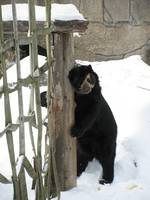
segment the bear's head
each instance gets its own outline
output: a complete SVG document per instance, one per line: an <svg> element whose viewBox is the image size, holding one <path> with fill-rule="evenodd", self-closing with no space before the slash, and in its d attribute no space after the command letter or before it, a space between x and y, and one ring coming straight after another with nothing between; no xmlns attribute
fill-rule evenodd
<svg viewBox="0 0 150 200"><path fill-rule="evenodd" d="M72 86L77 94L89 94L95 86L95 85L98 80L98 78L94 71L92 69L91 65L81 65L79 66L74 68L70 70L68 77Z"/></svg>

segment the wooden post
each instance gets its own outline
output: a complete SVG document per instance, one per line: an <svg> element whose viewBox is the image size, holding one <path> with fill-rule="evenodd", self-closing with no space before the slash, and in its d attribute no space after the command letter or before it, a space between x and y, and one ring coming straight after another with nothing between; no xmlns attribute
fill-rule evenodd
<svg viewBox="0 0 150 200"><path fill-rule="evenodd" d="M68 74L74 63L73 54L73 38L72 33L68 32L64 33L60 33L57 35L57 39L54 50L54 56L56 60L54 68L54 96L52 108L54 119L54 129L56 148L56 163L59 181L61 191L67 190L75 186L76 186L76 150L75 139L71 138L70 133L70 128L73 123L74 117L74 105L73 94L68 78Z"/></svg>

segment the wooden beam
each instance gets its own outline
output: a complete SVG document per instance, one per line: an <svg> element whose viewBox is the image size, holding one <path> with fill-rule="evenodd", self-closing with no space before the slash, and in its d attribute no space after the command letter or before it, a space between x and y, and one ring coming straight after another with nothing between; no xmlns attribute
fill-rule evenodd
<svg viewBox="0 0 150 200"><path fill-rule="evenodd" d="M54 56L56 60L54 68L54 96L53 101L52 110L54 117L54 130L56 141L56 162L58 173L60 183L60 187L62 191L67 190L75 186L76 186L76 143L75 139L71 138L70 133L70 129L73 123L74 119L74 99L73 92L68 79L68 74L70 70L74 66L73 47L73 37L72 33L62 33L58 35L57 34L57 38L54 50Z"/></svg>
<svg viewBox="0 0 150 200"><path fill-rule="evenodd" d="M84 32L87 28L89 22L85 20L86 21L74 20L70 21L66 21L56 20L57 21L53 22L52 28L52 32L71 32L69 31L78 32ZM36 31L37 35L41 35L46 34L51 31L46 28L45 27L45 22L37 22L37 27ZM27 33L28 31L28 26L29 26L27 21L18 21L18 29L20 33L23 32ZM8 22L3 22L4 26L4 30L5 34L12 34L12 21L6 21Z"/></svg>

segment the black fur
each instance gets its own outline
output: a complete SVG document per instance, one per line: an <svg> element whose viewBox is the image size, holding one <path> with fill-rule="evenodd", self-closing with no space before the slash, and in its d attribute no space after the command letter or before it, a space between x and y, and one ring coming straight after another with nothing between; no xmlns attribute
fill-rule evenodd
<svg viewBox="0 0 150 200"><path fill-rule="evenodd" d="M110 183L113 181L114 175L114 163L116 148L117 126L113 115L111 110L109 106L102 95L97 74L93 71L91 65L87 66L82 66L74 68L69 72L69 78L70 82L74 89L75 93L75 100L76 104L75 113L75 122L71 130L71 136L77 138L77 174L78 176L84 171L87 166L88 162L95 158L101 163L103 170L103 178L99 181L101 184ZM90 73L92 78L92 83L94 83L94 86L91 92L87 94L80 94L79 89L85 78L88 73Z"/></svg>
<svg viewBox="0 0 150 200"><path fill-rule="evenodd" d="M28 44L26 45L21 45L19 46L20 50L20 59L22 59L28 56L29 56L29 45ZM38 54L43 56L47 56L47 54L46 49L38 45L37 47L38 49Z"/></svg>
<svg viewBox="0 0 150 200"><path fill-rule="evenodd" d="M43 107L47 107L47 92L45 91L41 93L40 94L41 106Z"/></svg>

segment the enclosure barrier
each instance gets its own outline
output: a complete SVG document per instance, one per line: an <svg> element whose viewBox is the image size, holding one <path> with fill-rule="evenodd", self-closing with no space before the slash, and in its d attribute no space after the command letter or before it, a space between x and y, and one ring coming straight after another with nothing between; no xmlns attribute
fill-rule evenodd
<svg viewBox="0 0 150 200"><path fill-rule="evenodd" d="M73 122L73 112L74 108L73 99L73 94L67 78L67 74L74 64L73 51L73 31L85 31L88 23L87 21L55 21L51 24L51 0L45 0L46 16L46 21L44 26L37 27L37 23L35 17L35 0L28 0L29 14L29 27L25 21L23 28L28 35L20 32L17 30L22 22L17 21L16 12L16 4L15 0L12 0L13 22L13 29L9 26L12 22L3 22L1 8L0 12L0 64L2 68L3 86L0 90L0 96L4 95L5 123L5 128L0 134L0 138L6 135L12 172L12 181L8 180L4 175L0 174L0 182L6 184L13 184L14 195L13 200L28 200L29 198L27 187L25 170L33 180L32 189L35 189L35 200L43 200L50 199L56 195L60 198L60 191L69 189L76 185L76 155L75 141L69 135L70 126ZM42 143L43 132L42 127L43 125L40 102L40 78L48 68L48 120L47 133L45 136L45 156L41 150ZM17 72L17 82L10 85L7 80L7 68L4 54L10 47L15 47ZM29 44L31 63L30 61L31 73L27 78L22 79L20 65L20 56L19 45L25 41ZM46 64L39 68L38 61L38 51L37 47L38 43L37 39L39 34L46 38L47 60ZM24 123L28 123L31 142L34 155L34 163L30 163L26 155L25 142L25 134ZM12 122L10 101L9 94L16 91L18 92L18 101L19 115L16 123ZM30 103L28 116L24 116L23 105L22 87L30 87L31 88ZM18 128L19 132L19 158L16 159L14 147L13 134ZM34 138L33 127L38 130L37 143ZM5 33L8 35L13 33L13 36L6 39L4 39ZM54 48L52 48L51 42L52 40L51 33L53 33ZM19 162L19 171L15 170ZM34 108L34 99L35 98L36 105ZM43 166L46 166L45 170L43 172ZM42 163L43 155L44 157L44 163ZM55 59L53 59L53 53Z"/></svg>

